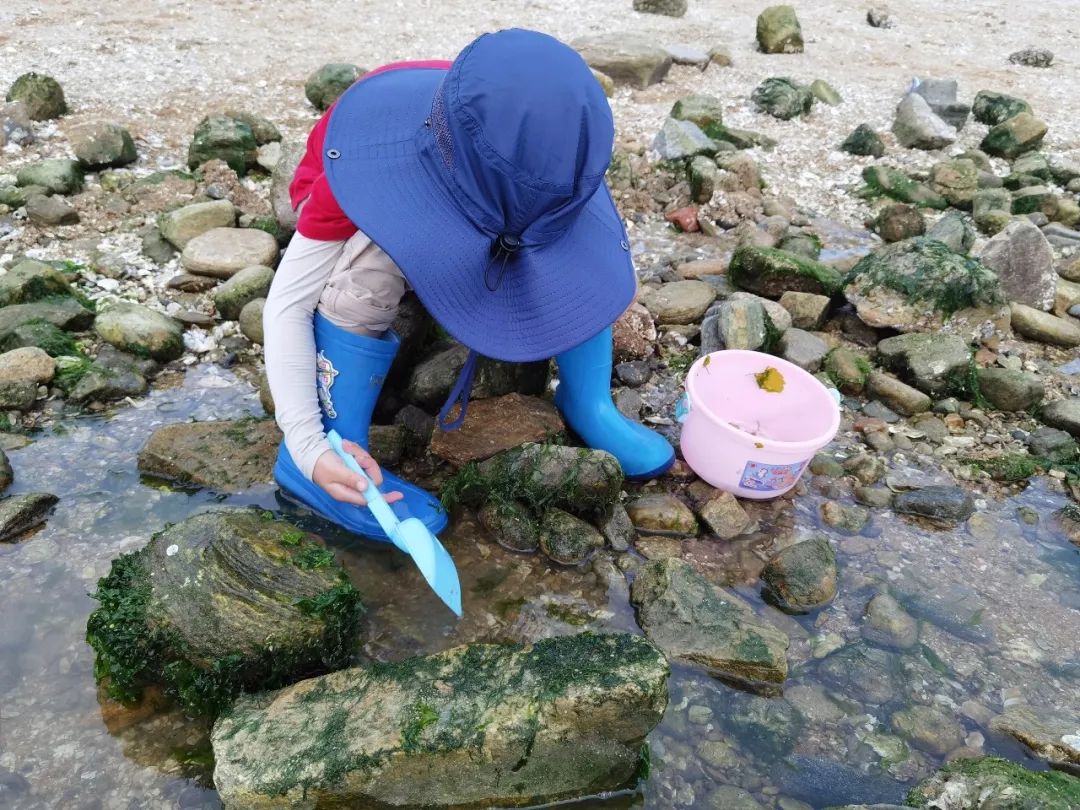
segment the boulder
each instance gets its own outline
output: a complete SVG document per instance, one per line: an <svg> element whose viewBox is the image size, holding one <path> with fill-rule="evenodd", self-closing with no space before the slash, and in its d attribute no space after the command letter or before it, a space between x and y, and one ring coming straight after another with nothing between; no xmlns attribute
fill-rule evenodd
<svg viewBox="0 0 1080 810"><path fill-rule="evenodd" d="M822 327L828 315L831 305L831 300L828 296L795 291L786 291L781 295L779 303L789 313L791 320L791 325L799 329L816 330Z"/></svg>
<svg viewBox="0 0 1080 810"><path fill-rule="evenodd" d="M908 148L927 150L942 149L954 143L957 137L957 130L938 116L923 97L915 93L909 93L898 106L892 129L900 144Z"/></svg>
<svg viewBox="0 0 1080 810"><path fill-rule="evenodd" d="M101 338L119 349L141 356L151 357L156 360L167 362L180 357L184 351L182 327L177 321L166 315L138 304L123 302L115 302L96 316L94 323L95 330Z"/></svg>
<svg viewBox="0 0 1080 810"><path fill-rule="evenodd" d="M887 593L880 593L873 597L866 606L862 636L869 643L892 649L904 650L912 648L918 643L919 629L917 621L907 613L896 599Z"/></svg>
<svg viewBox="0 0 1080 810"><path fill-rule="evenodd" d="M561 509L551 508L544 513L539 526L539 546L546 556L558 564L571 566L583 563L597 550L604 547L604 538L599 531L590 524Z"/></svg>
<svg viewBox="0 0 1080 810"><path fill-rule="evenodd" d="M1045 387L1042 379L1032 374L1020 371L1000 368L984 368L978 370L976 376L979 392L994 408L1004 411L1026 411L1035 407L1042 402L1045 395Z"/></svg>
<svg viewBox="0 0 1080 810"><path fill-rule="evenodd" d="M304 89L306 98L317 110L326 111L340 95L368 71L356 65L347 63L329 63L323 65L307 77Z"/></svg>
<svg viewBox="0 0 1080 810"><path fill-rule="evenodd" d="M685 280L664 284L658 289L646 291L643 296L643 302L652 315L657 324L694 324L699 323L717 296L716 288L706 282L697 280Z"/></svg>
<svg viewBox="0 0 1080 810"><path fill-rule="evenodd" d="M714 155L717 150L716 143L712 140L693 122L669 117L664 123L652 143L652 149L664 160L681 160L704 155Z"/></svg>
<svg viewBox="0 0 1080 810"><path fill-rule="evenodd" d="M875 398L892 410L902 415L910 416L931 410L933 402L929 396L887 374L876 370L870 372L867 378L867 390Z"/></svg>
<svg viewBox="0 0 1080 810"><path fill-rule="evenodd" d="M682 121L688 121L694 124L709 138L722 140L725 132L723 125L723 103L718 97L696 94L684 97L675 102L670 113L670 118Z"/></svg>
<svg viewBox="0 0 1080 810"><path fill-rule="evenodd" d="M916 747L938 756L944 756L962 745L966 733L962 725L951 716L936 707L919 705L914 705L909 708L894 713L890 720L893 730Z"/></svg>
<svg viewBox="0 0 1080 810"><path fill-rule="evenodd" d="M272 481L272 470L282 436L273 420L247 418L242 420L181 423L166 425L154 431L137 456L140 473L199 487L204 487L223 492L235 492Z"/></svg>
<svg viewBox="0 0 1080 810"><path fill-rule="evenodd" d="M266 299L274 278L274 270L265 266L252 266L243 269L228 279L210 294L218 313L223 319L234 320L239 318L241 310L252 301L259 298Z"/></svg>
<svg viewBox="0 0 1080 810"><path fill-rule="evenodd" d="M1050 67L1054 59L1054 55L1050 50L1043 48L1028 47L1024 49L1014 52L1008 58L1010 63L1027 67L1044 68Z"/></svg>
<svg viewBox="0 0 1080 810"><path fill-rule="evenodd" d="M82 189L84 180L83 170L78 161L64 158L42 159L25 165L16 172L16 183L22 187L40 186L45 193L66 195L76 193Z"/></svg>
<svg viewBox="0 0 1080 810"><path fill-rule="evenodd" d="M895 203L884 207L879 212L875 222L876 230L883 240L888 243L897 242L925 234L926 226L923 216L917 208L903 203Z"/></svg>
<svg viewBox="0 0 1080 810"><path fill-rule="evenodd" d="M1000 232L987 242L978 255L980 261L997 274L1003 292L1009 301L1026 305L1046 312L1053 307L1058 275L1055 270L1053 250L1041 230L1025 217L1012 221Z"/></svg>
<svg viewBox="0 0 1080 810"><path fill-rule="evenodd" d="M956 526L965 522L975 511L974 500L968 492L957 486L936 485L899 493L893 501L893 508L897 513L921 517L943 526Z"/></svg>
<svg viewBox="0 0 1080 810"><path fill-rule="evenodd" d="M836 294L842 286L842 276L837 270L814 261L778 249L747 246L736 249L729 265L728 274L732 283L737 287L765 297L777 299L786 291L806 292L831 296Z"/></svg>
<svg viewBox="0 0 1080 810"><path fill-rule="evenodd" d="M1010 305L1012 328L1020 335L1028 339L1065 348L1080 346L1080 326L1076 325L1075 319L1060 318L1056 316L1022 304L1016 303Z"/></svg>
<svg viewBox="0 0 1080 810"><path fill-rule="evenodd" d="M1055 771L1031 771L1018 764L994 757L959 758L920 784L908 794L906 806L925 809L946 807L957 810L980 810L984 808L1043 808L1047 810L1063 810L1080 806L1080 778Z"/></svg>
<svg viewBox="0 0 1080 810"><path fill-rule="evenodd" d="M751 526L752 520L735 496L730 493L716 490L714 495L708 498L699 506L698 513L712 535L718 538L726 540L739 536Z"/></svg>
<svg viewBox="0 0 1080 810"><path fill-rule="evenodd" d="M1047 125L1027 112L1022 112L992 127L979 147L989 155L1011 160L1025 153L1039 148L1048 129Z"/></svg>
<svg viewBox="0 0 1080 810"><path fill-rule="evenodd" d="M245 110L227 109L224 114L230 118L248 125L254 136L257 145L262 146L282 141L282 135L274 123L267 119Z"/></svg>
<svg viewBox="0 0 1080 810"><path fill-rule="evenodd" d="M1007 190L999 188L980 189L974 196L972 201L974 222L982 231L992 234L996 234L1005 228L1011 220L1012 196Z"/></svg>
<svg viewBox="0 0 1080 810"><path fill-rule="evenodd" d="M300 140L283 142L281 156L271 172L270 201L273 212L283 236L287 237L295 231L298 215L293 208L289 188L296 170L306 151L306 143Z"/></svg>
<svg viewBox="0 0 1080 810"><path fill-rule="evenodd" d="M51 324L66 331L81 331L87 329L94 321L94 313L83 306L76 299L69 297L57 297L30 303L10 305L0 309L0 341L5 340L15 329L28 324L41 321Z"/></svg>
<svg viewBox="0 0 1080 810"><path fill-rule="evenodd" d="M622 34L599 34L578 39L571 44L591 67L607 75L617 84L627 84L638 89L644 89L663 80L672 65L672 58L666 50L655 45L650 39L643 37L638 38Z"/></svg>
<svg viewBox="0 0 1080 810"><path fill-rule="evenodd" d="M789 643L786 635L756 616L751 608L737 596L709 582L681 559L653 560L640 568L631 588L631 600L637 610L638 621L648 638L669 656L703 666L716 676L757 687L784 682L788 671L786 653Z"/></svg>
<svg viewBox="0 0 1080 810"><path fill-rule="evenodd" d="M113 698L128 701L138 699L146 685L161 684L189 713L214 716L245 690L277 688L302 676L347 666L356 645L361 607L360 598L332 553L317 539L258 510L232 509L201 513L157 533L144 548L116 559L92 596L99 604L87 622L87 641L96 653L95 674Z"/></svg>
<svg viewBox="0 0 1080 810"><path fill-rule="evenodd" d="M784 549L770 559L762 571L761 576L764 586L763 593L765 598L787 613L804 613L828 604L836 595L838 577L835 552L826 538L820 537L797 543Z"/></svg>
<svg viewBox="0 0 1080 810"><path fill-rule="evenodd" d="M189 168L194 169L211 160L222 160L238 175L244 175L248 169L256 165L257 145L254 134L249 124L221 114L213 114L203 118L197 126L188 151L187 161Z"/></svg>
<svg viewBox="0 0 1080 810"><path fill-rule="evenodd" d="M118 167L135 162L137 158L136 148L131 135L127 130L115 124L101 122L84 124L73 129L69 135L76 158L87 169L98 170L109 167Z"/></svg>
<svg viewBox="0 0 1080 810"><path fill-rule="evenodd" d="M927 238L935 240L944 244L952 251L956 253L967 253L974 244L976 235L969 219L959 212L948 212L926 231Z"/></svg>
<svg viewBox="0 0 1080 810"><path fill-rule="evenodd" d="M701 351L702 356L724 349L732 349L757 350L763 348L768 336L768 330L766 326L766 312L760 301L743 299L739 300L730 299L719 302L702 322Z"/></svg>
<svg viewBox="0 0 1080 810"><path fill-rule="evenodd" d="M0 343L0 351L6 352L23 347L36 347L43 350L52 357L69 356L78 356L78 348L72 336L50 323L44 321L28 322L10 331Z"/></svg>
<svg viewBox="0 0 1080 810"><path fill-rule="evenodd" d="M701 203L708 203L714 195L718 178L720 173L716 163L712 158L699 154L691 159L688 167L691 195L694 202Z"/></svg>
<svg viewBox="0 0 1080 810"><path fill-rule="evenodd" d="M180 207L162 215L159 220L159 228L162 236L177 249L182 251L192 239L215 228L232 228L236 222L236 209L230 201L226 199L191 204Z"/></svg>
<svg viewBox="0 0 1080 810"><path fill-rule="evenodd" d="M777 346L777 350L782 358L807 371L815 373L819 370L826 356L829 352L829 345L821 338L809 332L796 328L787 329L780 337Z"/></svg>
<svg viewBox="0 0 1080 810"><path fill-rule="evenodd" d="M667 704L668 665L658 650L640 636L587 634L545 639L529 646L470 644L425 657L367 668L355 668L302 682L278 692L244 697L217 721L212 736L215 759L214 782L226 810L261 807L300 808L319 806L517 806L538 797L574 798L620 787L636 776L646 735L659 723Z"/></svg>
<svg viewBox="0 0 1080 810"><path fill-rule="evenodd" d="M931 169L930 182L931 189L945 198L950 205L958 208L970 210L974 196L978 189L979 169L972 160L965 158L957 158L936 163Z"/></svg>
<svg viewBox="0 0 1080 810"><path fill-rule="evenodd" d="M499 503L490 502L483 505L477 513L477 518L482 527L493 537L499 545L512 551L529 552L536 551L540 545L540 526L527 506L519 502Z"/></svg>
<svg viewBox="0 0 1080 810"><path fill-rule="evenodd" d="M214 227L190 239L183 250L181 261L184 269L190 273L221 278L229 278L244 268L256 265L272 267L276 264L279 252L277 240L271 235L259 229L251 228L238 229L227 227Z"/></svg>
<svg viewBox="0 0 1080 810"><path fill-rule="evenodd" d="M880 136L867 124L860 124L840 145L841 150L853 155L879 158L885 154L885 146Z"/></svg>
<svg viewBox="0 0 1080 810"><path fill-rule="evenodd" d="M469 350L461 344L455 344L418 362L408 377L404 397L409 401L433 411L438 410L447 399L467 360ZM515 364L481 358L477 366L472 396L475 401L511 393L542 394L546 386L548 375L548 363Z"/></svg>
<svg viewBox="0 0 1080 810"><path fill-rule="evenodd" d="M858 642L843 646L823 659L818 668L818 676L826 686L846 698L873 705L889 704L901 691L903 684L903 676L899 657L894 653Z"/></svg>
<svg viewBox="0 0 1080 810"><path fill-rule="evenodd" d="M867 384L871 369L869 362L864 358L849 349L841 347L829 352L824 361L824 369L827 376L840 391L846 394L854 396L861 395Z"/></svg>
<svg viewBox="0 0 1080 810"><path fill-rule="evenodd" d="M501 397L478 400L470 404L463 425L455 431L435 430L431 440L432 455L459 466L471 462L484 460L525 443L549 441L563 432L565 427L557 410L548 401L535 397L512 393Z"/></svg>
<svg viewBox="0 0 1080 810"><path fill-rule="evenodd" d="M47 196L36 194L29 197L26 202L26 211L28 219L35 224L45 226L73 225L80 223L80 218L76 209L61 196Z"/></svg>
<svg viewBox="0 0 1080 810"><path fill-rule="evenodd" d="M28 146L35 140L31 120L28 114L26 106L22 101L10 101L0 105L0 147L7 143L16 144L20 146Z"/></svg>
<svg viewBox="0 0 1080 810"><path fill-rule="evenodd" d="M984 90L978 92L973 103L972 111L975 119L980 123L992 126L1000 124L1021 113L1033 113L1030 105L1022 99L997 92Z"/></svg>
<svg viewBox="0 0 1080 810"><path fill-rule="evenodd" d="M47 75L34 72L28 72L17 77L6 94L6 102L21 102L29 119L35 121L49 120L60 117L68 111L62 87L55 79Z"/></svg>
<svg viewBox="0 0 1080 810"><path fill-rule="evenodd" d="M50 493L25 493L6 497L0 500L0 543L17 541L28 532L44 523L51 512L52 508L60 499Z"/></svg>
<svg viewBox="0 0 1080 810"><path fill-rule="evenodd" d="M1050 426L1067 432L1076 438L1080 438L1080 401L1076 398L1068 398L1052 402L1044 406L1040 412L1041 421Z"/></svg>
<svg viewBox="0 0 1080 810"><path fill-rule="evenodd" d="M238 317L239 328L242 334L255 344L261 345L264 341L264 328L263 315L266 298L257 298L250 301L243 306Z"/></svg>
<svg viewBox="0 0 1080 810"><path fill-rule="evenodd" d="M810 89L787 77L774 77L767 79L753 91L751 98L757 109L783 121L809 114L814 101L814 96Z"/></svg>
<svg viewBox="0 0 1080 810"><path fill-rule="evenodd" d="M68 391L68 400L77 403L88 403L93 402L104 403L144 395L149 387L144 374L134 362L105 362L100 359L91 363Z"/></svg>
<svg viewBox="0 0 1080 810"><path fill-rule="evenodd" d="M920 390L934 397L940 398L952 392L965 377L971 361L972 353L968 344L963 338L953 335L910 333L884 339L878 345L878 355L884 367L897 373Z"/></svg>
<svg viewBox="0 0 1080 810"><path fill-rule="evenodd" d="M57 296L72 296L72 290L64 274L51 265L32 259L25 259L12 267L0 277L0 307L33 302Z"/></svg>
<svg viewBox="0 0 1080 810"><path fill-rule="evenodd" d="M794 8L789 5L778 5L767 8L758 15L756 26L756 32L759 49L766 54L801 53L804 48L801 26Z"/></svg>

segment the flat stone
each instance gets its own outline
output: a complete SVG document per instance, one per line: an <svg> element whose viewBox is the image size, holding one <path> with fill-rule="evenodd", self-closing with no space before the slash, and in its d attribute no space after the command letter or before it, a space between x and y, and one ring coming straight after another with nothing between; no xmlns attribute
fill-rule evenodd
<svg viewBox="0 0 1080 810"><path fill-rule="evenodd" d="M929 396L891 376L879 371L872 371L868 378L868 389L870 394L879 400L890 409L902 415L909 416L930 410L933 403Z"/></svg>
<svg viewBox="0 0 1080 810"><path fill-rule="evenodd" d="M170 424L155 430L138 454L138 469L145 474L224 492L237 492L259 484L272 482L272 470L282 435L273 420L244 419L235 421L218 421Z"/></svg>
<svg viewBox="0 0 1080 810"><path fill-rule="evenodd" d="M464 424L458 430L448 432L438 430L432 435L431 452L436 456L455 465L484 460L527 442L544 442L564 431L565 427L556 409L548 402L539 398L513 393L502 397L478 400L470 403Z"/></svg>
<svg viewBox="0 0 1080 810"><path fill-rule="evenodd" d="M246 267L257 265L264 266L273 266L278 258L279 250L276 238L264 231L253 228L213 228L189 240L181 256L182 265L187 272L221 278L228 278Z"/></svg>
<svg viewBox="0 0 1080 810"><path fill-rule="evenodd" d="M34 347L23 347L0 354L0 383L19 382L30 382L38 385L50 383L55 375L56 367L56 362L47 352L40 348Z"/></svg>
<svg viewBox="0 0 1080 810"><path fill-rule="evenodd" d="M710 285L704 281L687 280L664 284L657 290L647 291L643 297L643 302L658 324L688 324L699 323L712 303L717 298L717 291Z"/></svg>
<svg viewBox="0 0 1080 810"><path fill-rule="evenodd" d="M0 542L12 542L19 539L29 531L44 523L59 498L49 493L28 493L10 496L0 500Z"/></svg>
<svg viewBox="0 0 1080 810"><path fill-rule="evenodd" d="M543 639L528 645L473 644L402 662L354 668L298 683L277 692L245 696L215 725L212 740L216 764L214 782L226 810L271 806L301 808L314 796L339 807L412 806L518 806L539 795L579 796L617 788L636 774L644 738L660 722L667 704L668 665L660 651L641 636L587 634Z"/></svg>
<svg viewBox="0 0 1080 810"><path fill-rule="evenodd" d="M680 500L669 494L642 495L626 505L627 511L635 527L640 531L651 533L664 533L683 536L693 536L697 534L698 527L693 512Z"/></svg>
<svg viewBox="0 0 1080 810"><path fill-rule="evenodd" d="M786 331L780 338L778 346L781 357L807 371L814 373L820 369L825 357L829 352L829 345L821 338L809 332L799 329L793 328Z"/></svg>
<svg viewBox="0 0 1080 810"><path fill-rule="evenodd" d="M698 513L708 529L710 533L721 539L731 539L740 535L751 525L751 519L737 499L730 493L717 490L715 496L709 499L699 508Z"/></svg>
<svg viewBox="0 0 1080 810"><path fill-rule="evenodd" d="M95 330L101 338L120 349L166 362L178 358L183 352L183 330L178 322L166 315L138 304L123 302L115 302L96 316L94 324Z"/></svg>
<svg viewBox="0 0 1080 810"><path fill-rule="evenodd" d="M673 60L674 64L694 66L702 70L706 69L711 59L710 54L705 50L697 46L686 43L674 43L664 47ZM635 2L651 2L654 0L635 0ZM676 0L676 2L685 2L685 0Z"/></svg>
<svg viewBox="0 0 1080 810"><path fill-rule="evenodd" d="M635 37L624 34L599 34L578 39L570 43L591 67L607 75L618 84L627 84L642 90L663 80L671 67L672 59L669 53L644 37Z"/></svg>
<svg viewBox="0 0 1080 810"><path fill-rule="evenodd" d="M786 635L756 616L748 605L732 593L710 583L683 560L653 560L640 569L631 588L631 600L637 609L638 621L648 638L670 656L704 666L715 675L751 684L778 684L786 679L788 670L786 653L789 643Z"/></svg>
<svg viewBox="0 0 1080 810"><path fill-rule="evenodd" d="M159 228L162 236L179 250L183 250L192 239L215 228L232 228L236 221L236 210L231 201L226 199L192 204L180 207L162 215L159 220Z"/></svg>
<svg viewBox="0 0 1080 810"><path fill-rule="evenodd" d="M1067 348L1080 347L1080 327L1073 322L1022 304L1015 303L1010 305L1012 328L1020 335L1031 340Z"/></svg>
<svg viewBox="0 0 1080 810"><path fill-rule="evenodd" d="M955 526L963 523L975 512L975 505L972 496L962 488L955 486L936 485L897 494L892 506L897 513L918 516L946 526Z"/></svg>

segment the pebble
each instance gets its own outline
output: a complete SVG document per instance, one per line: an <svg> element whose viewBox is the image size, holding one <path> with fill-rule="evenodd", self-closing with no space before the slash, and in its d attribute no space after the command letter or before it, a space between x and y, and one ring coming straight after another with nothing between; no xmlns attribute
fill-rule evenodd
<svg viewBox="0 0 1080 810"><path fill-rule="evenodd" d="M242 229L217 227L200 234L189 241L183 251L181 261L185 270L190 273L227 279L246 267L257 266L274 267L280 252L276 239L264 231L252 228Z"/></svg>

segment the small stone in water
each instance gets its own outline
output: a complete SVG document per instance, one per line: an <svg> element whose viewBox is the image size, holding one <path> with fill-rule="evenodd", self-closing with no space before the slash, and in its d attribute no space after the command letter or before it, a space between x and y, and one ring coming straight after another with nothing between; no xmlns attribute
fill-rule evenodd
<svg viewBox="0 0 1080 810"><path fill-rule="evenodd" d="M178 545L172 544L167 547L166 551L166 555L171 557L175 555L179 550Z"/></svg>

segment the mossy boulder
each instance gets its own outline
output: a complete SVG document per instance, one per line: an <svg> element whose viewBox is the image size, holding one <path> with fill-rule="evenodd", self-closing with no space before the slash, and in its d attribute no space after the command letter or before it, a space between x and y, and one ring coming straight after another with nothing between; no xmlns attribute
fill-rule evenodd
<svg viewBox="0 0 1080 810"><path fill-rule="evenodd" d="M214 783L227 810L263 808L450 806L458 807L517 806L543 799L577 798L624 786L638 776L644 738L659 723L667 703L668 666L659 650L637 635L582 635L545 639L529 646L471 644L426 657L337 672L272 693L243 697L216 722L212 737L215 759Z"/></svg>
<svg viewBox="0 0 1080 810"><path fill-rule="evenodd" d="M39 121L57 118L68 111L62 87L55 79L47 75L34 72L29 72L19 76L11 86L6 95L6 101L11 102L15 101L22 102L30 120Z"/></svg>
<svg viewBox="0 0 1080 810"><path fill-rule="evenodd" d="M15 304L29 303L56 296L70 296L73 292L64 274L51 265L31 259L25 259L8 270L0 279L0 308Z"/></svg>
<svg viewBox="0 0 1080 810"><path fill-rule="evenodd" d="M64 158L38 160L19 169L16 173L17 185L21 187L40 186L46 194L57 194L66 195L76 193L82 189L84 180L83 169L78 161Z"/></svg>
<svg viewBox="0 0 1080 810"><path fill-rule="evenodd" d="M1013 808L1027 810L1070 810L1080 806L1080 778L1055 771L1031 771L1016 763L993 757L984 757L975 759L960 759L946 766L909 793L906 805L918 808L935 808L945 806L940 802L947 796L949 810L982 810L986 808Z"/></svg>
<svg viewBox="0 0 1080 810"><path fill-rule="evenodd" d="M758 109L782 120L788 120L809 114L814 102L814 96L809 88L785 77L773 77L765 80L752 93L752 100Z"/></svg>
<svg viewBox="0 0 1080 810"><path fill-rule="evenodd" d="M878 345L878 355L882 366L894 372L923 392L936 397L943 397L963 387L972 357L971 348L963 338L953 335L910 333L884 339Z"/></svg>
<svg viewBox="0 0 1080 810"><path fill-rule="evenodd" d="M879 134L866 123L859 125L840 145L841 150L850 154L858 156L868 156L877 158L883 156L885 152L885 145Z"/></svg>
<svg viewBox="0 0 1080 810"><path fill-rule="evenodd" d="M540 524L539 545L542 551L553 561L565 565L577 565L586 561L594 551L604 546L604 539L600 532L590 524L561 509L551 508L546 511Z"/></svg>
<svg viewBox="0 0 1080 810"><path fill-rule="evenodd" d="M321 111L328 109L338 97L362 76L366 71L357 65L346 63L329 63L322 66L309 75L305 83L305 95L310 103Z"/></svg>
<svg viewBox="0 0 1080 810"><path fill-rule="evenodd" d="M794 8L789 5L778 5L764 9L757 18L756 29L757 42L761 51L768 54L789 53L803 53L804 45L801 27Z"/></svg>
<svg viewBox="0 0 1080 810"><path fill-rule="evenodd" d="M270 267L255 265L239 271L211 293L211 297L220 317L229 320L238 320L241 311L247 304L258 298L266 298L274 278L274 270Z"/></svg>
<svg viewBox="0 0 1080 810"><path fill-rule="evenodd" d="M1001 297L997 276L977 260L952 252L946 245L925 237L916 237L884 246L862 258L850 271L844 291L846 298L855 305L862 321L876 328L894 328L902 332L923 331L940 326L944 318L960 310L999 303Z"/></svg>
<svg viewBox="0 0 1080 810"><path fill-rule="evenodd" d="M831 351L826 357L823 365L825 373L837 388L843 393L856 396L862 394L867 384L872 367L866 359L847 348L839 347Z"/></svg>
<svg viewBox="0 0 1080 810"><path fill-rule="evenodd" d="M248 169L255 166L257 162L257 145L254 133L248 123L220 114L213 114L203 118L197 126L189 148L187 161L189 168L194 169L211 160L219 159L223 161L240 176L244 175Z"/></svg>
<svg viewBox="0 0 1080 810"><path fill-rule="evenodd" d="M1022 99L998 92L984 90L978 92L975 98L972 109L973 115L978 122L991 126L999 124L1023 112L1032 113L1032 107Z"/></svg>
<svg viewBox="0 0 1080 810"><path fill-rule="evenodd" d="M94 312L85 307L73 297L57 297L24 304L16 304L0 308L0 341L6 340L13 331L21 326L36 322L46 322L66 331L81 331L88 328L94 322Z"/></svg>
<svg viewBox="0 0 1080 810"><path fill-rule="evenodd" d="M272 419L248 419L229 421L189 422L166 425L154 431L138 454L138 469L144 474L189 485L205 487L224 492L235 492L260 484L268 484L272 479L272 470L281 438L281 433Z"/></svg>
<svg viewBox="0 0 1080 810"><path fill-rule="evenodd" d="M739 288L765 297L777 299L786 291L805 292L832 296L840 291L843 281L842 275L836 270L812 260L779 249L749 246L743 246L736 250L729 264L728 275L732 283Z"/></svg>
<svg viewBox="0 0 1080 810"><path fill-rule="evenodd" d="M73 150L81 165L94 170L131 164L137 160L137 153L134 141L129 131L115 124L109 123L87 123L73 130L70 134Z"/></svg>
<svg viewBox="0 0 1080 810"><path fill-rule="evenodd" d="M1047 125L1027 112L1022 112L991 128L979 147L989 155L1009 159L1013 159L1025 153L1039 148L1048 129Z"/></svg>
<svg viewBox="0 0 1080 810"><path fill-rule="evenodd" d="M293 527L254 510L220 510L197 515L156 534L144 549L118 557L92 597L100 603L87 622L87 641L96 653L95 674L114 699L137 700L146 686L157 683L190 712L214 716L245 690L276 688L308 675L341 668L349 663L356 643L361 599L332 555L323 545Z"/></svg>
<svg viewBox="0 0 1080 810"><path fill-rule="evenodd" d="M638 621L647 636L670 656L701 665L718 676L754 686L783 683L787 675L786 651L789 644L786 634L757 617L751 608L737 596L709 582L686 562L675 558L651 561L639 570L631 589L631 600L637 609Z"/></svg>
<svg viewBox="0 0 1080 810"><path fill-rule="evenodd" d="M723 140L725 131L722 118L723 104L721 100L713 96L695 94L676 101L671 110L670 117L677 120L689 121L697 125L705 135L712 139Z"/></svg>
<svg viewBox="0 0 1080 810"><path fill-rule="evenodd" d="M52 324L42 321L33 321L17 327L8 333L0 343L0 351L7 352L17 348L33 346L45 350L51 357L70 356L78 355L78 348L73 337Z"/></svg>
<svg viewBox="0 0 1080 810"><path fill-rule="evenodd" d="M519 502L509 502L500 504L489 503L480 508L477 517L481 525L499 545L514 551L529 552L536 551L540 545L540 526L529 507Z"/></svg>
<svg viewBox="0 0 1080 810"><path fill-rule="evenodd" d="M883 166L868 166L863 171L862 176L866 186L861 195L872 198L883 196L919 207L943 210L948 207L948 202L943 196L924 184L915 181L899 170Z"/></svg>
<svg viewBox="0 0 1080 810"><path fill-rule="evenodd" d="M978 189L979 170L974 161L966 158L956 158L937 163L931 168L930 185L931 189L946 199L950 205L958 208L971 210L974 195Z"/></svg>
<svg viewBox="0 0 1080 810"><path fill-rule="evenodd" d="M183 328L179 322L164 314L138 304L117 301L98 315L94 323L95 330L101 338L117 348L135 355L166 362L178 358L183 352Z"/></svg>
<svg viewBox="0 0 1080 810"><path fill-rule="evenodd" d="M762 571L765 598L786 612L801 613L827 605L836 595L838 574L835 554L827 538L819 537L797 543L782 550L769 561Z"/></svg>

